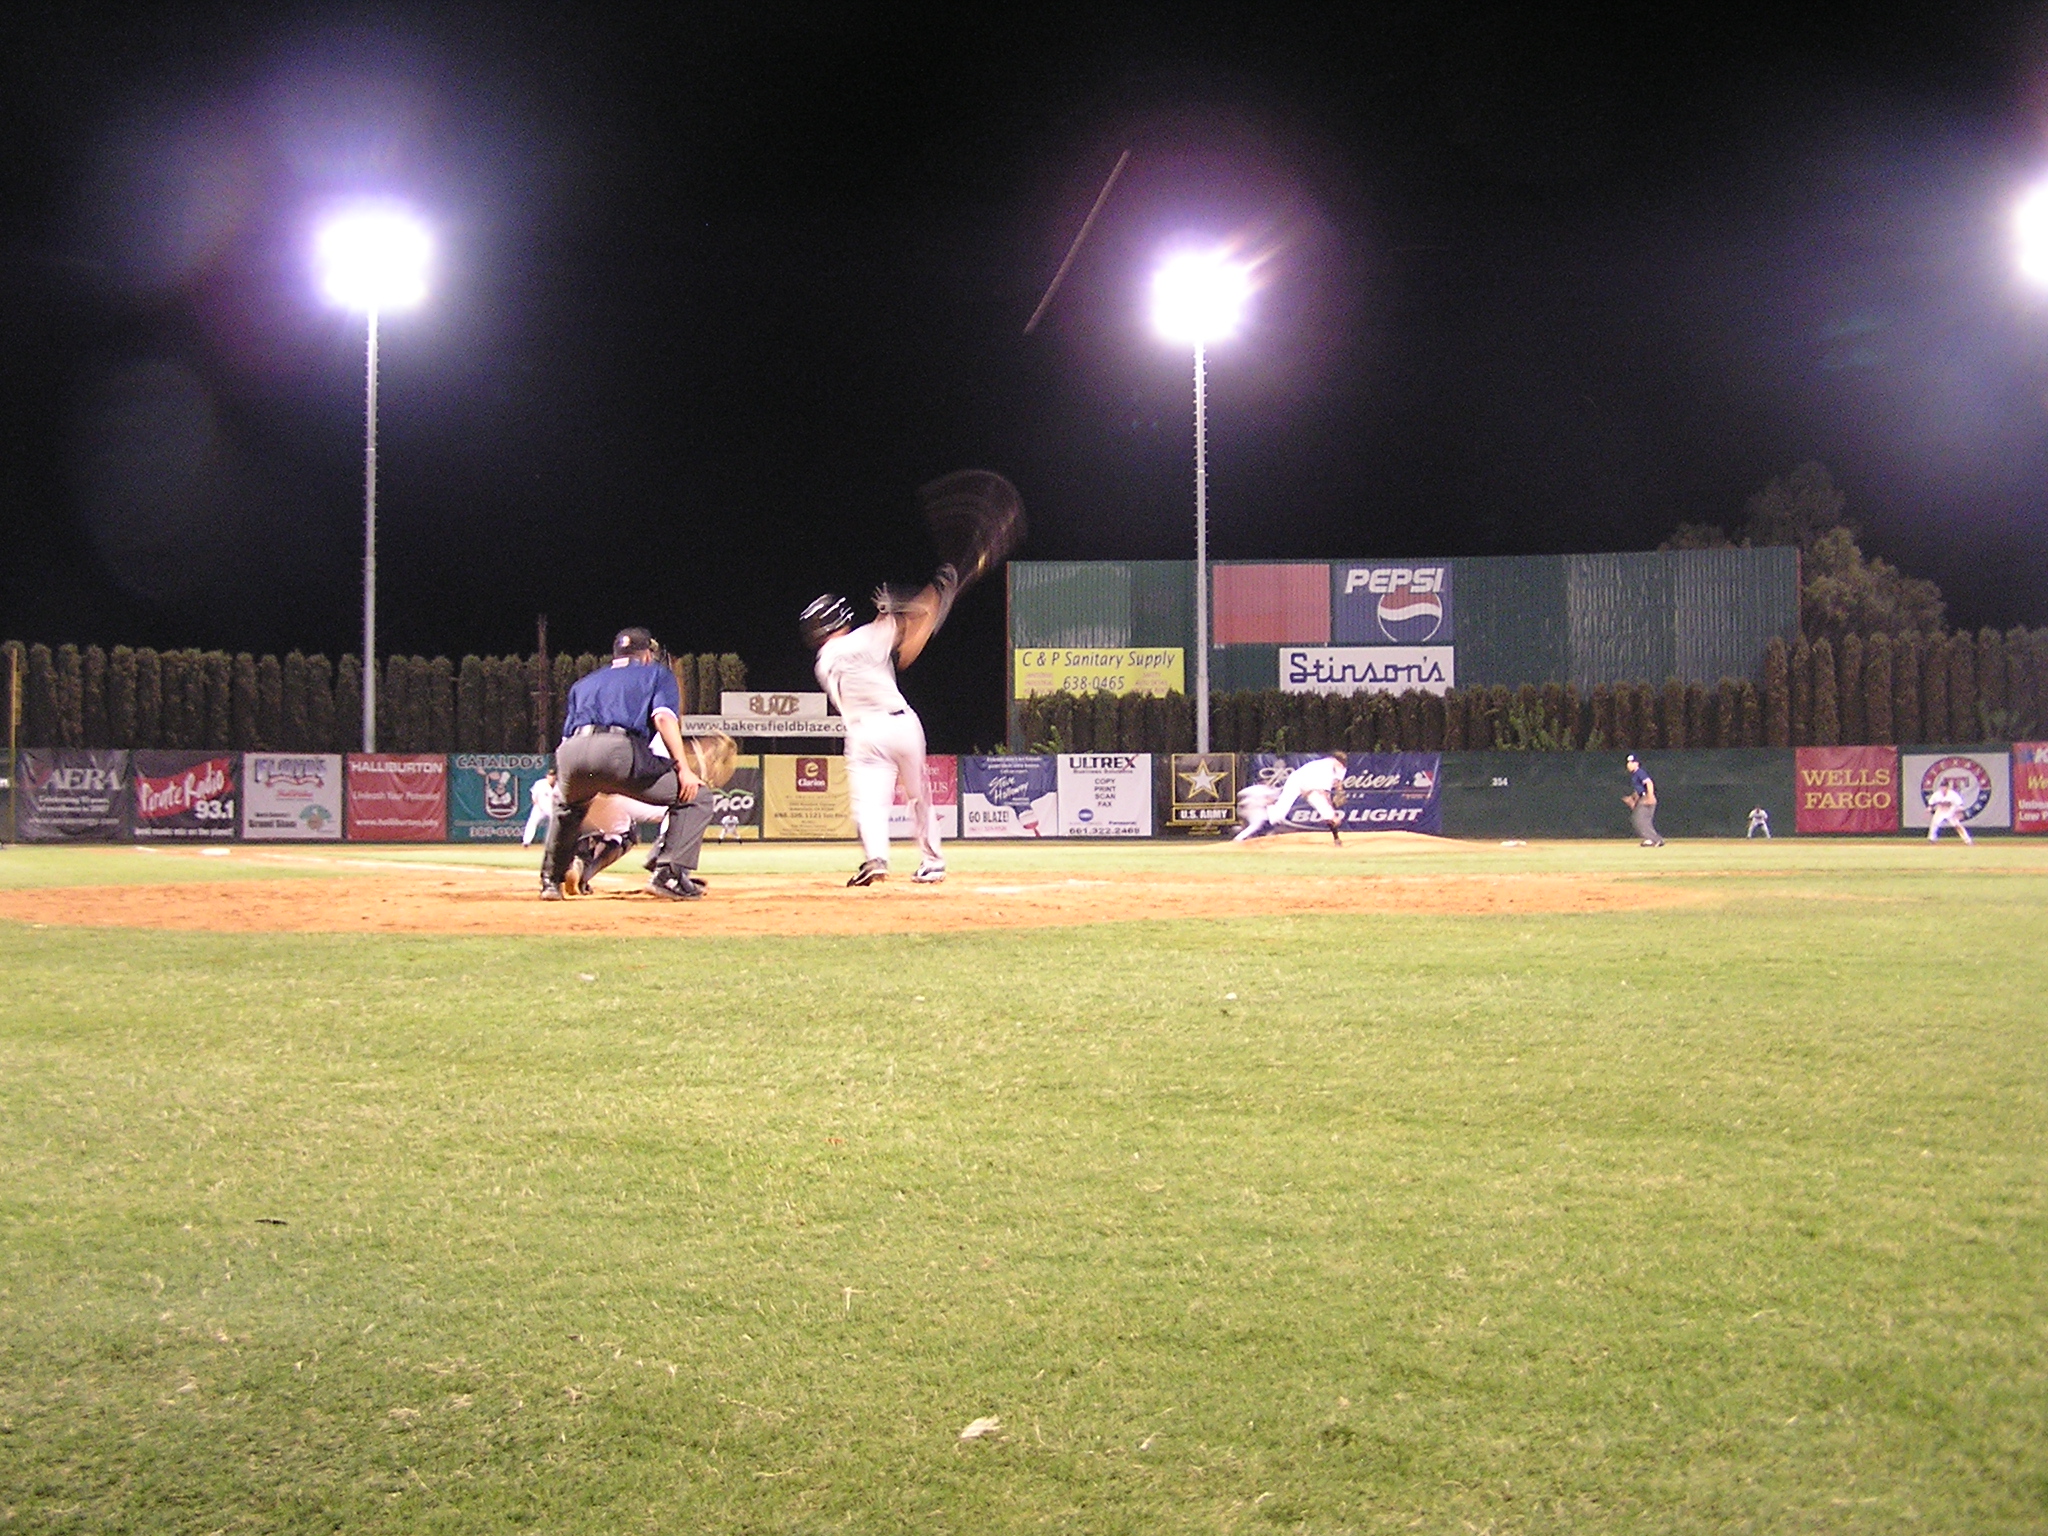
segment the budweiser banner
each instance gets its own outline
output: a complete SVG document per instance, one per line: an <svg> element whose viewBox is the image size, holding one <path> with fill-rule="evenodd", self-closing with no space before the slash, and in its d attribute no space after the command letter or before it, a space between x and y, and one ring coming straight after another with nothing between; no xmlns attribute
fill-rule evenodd
<svg viewBox="0 0 2048 1536"><path fill-rule="evenodd" d="M1401 830L1441 835L1442 822L1440 753L1355 753L1347 754L1343 805L1339 811L1342 832ZM1245 784L1266 786L1278 794L1292 770L1315 760L1316 754L1258 754L1243 757ZM1304 798L1295 799L1273 830L1277 832L1324 832L1327 826Z"/></svg>
<svg viewBox="0 0 2048 1536"><path fill-rule="evenodd" d="M138 840L233 840L239 827L239 753L140 751L133 754L133 836Z"/></svg>
<svg viewBox="0 0 2048 1536"><path fill-rule="evenodd" d="M126 751L23 749L18 756L16 789L17 835L25 842L113 840L124 835L129 807L129 755Z"/></svg>
<svg viewBox="0 0 2048 1536"><path fill-rule="evenodd" d="M252 840L338 840L342 834L342 757L338 754L250 754L243 755L242 837Z"/></svg>
<svg viewBox="0 0 2048 1536"><path fill-rule="evenodd" d="M1900 826L1899 753L1893 746L1801 747L1795 753L1796 831L1802 834L1891 833Z"/></svg>
<svg viewBox="0 0 2048 1536"><path fill-rule="evenodd" d="M350 840L442 842L447 836L447 759L438 755L369 754L348 754L346 784L347 836Z"/></svg>
<svg viewBox="0 0 2048 1536"><path fill-rule="evenodd" d="M2011 783L2013 830L2019 833L2048 833L2048 742L2014 743L2012 750Z"/></svg>
<svg viewBox="0 0 2048 1536"><path fill-rule="evenodd" d="M460 753L449 760L448 834L452 841L519 841L531 810L534 784L544 781L550 759L540 754L488 754Z"/></svg>

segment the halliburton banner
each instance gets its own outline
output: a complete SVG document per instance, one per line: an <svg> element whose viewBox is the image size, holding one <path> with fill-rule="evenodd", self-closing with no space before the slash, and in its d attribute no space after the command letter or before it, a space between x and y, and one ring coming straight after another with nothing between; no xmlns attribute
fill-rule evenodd
<svg viewBox="0 0 2048 1536"><path fill-rule="evenodd" d="M121 750L21 749L17 762L17 835L25 842L113 840L124 835L129 804L129 753Z"/></svg>
<svg viewBox="0 0 2048 1536"><path fill-rule="evenodd" d="M441 842L448 837L447 759L438 755L380 754L348 754L346 783L347 837L352 840Z"/></svg>
<svg viewBox="0 0 2048 1536"><path fill-rule="evenodd" d="M133 754L133 836L138 840L233 840L238 832L239 754L226 753L141 751Z"/></svg>
<svg viewBox="0 0 2048 1536"><path fill-rule="evenodd" d="M962 835L967 838L1021 838L1057 835L1058 819L1057 775L1054 759L1048 756L995 755L960 757L962 821Z"/></svg>
<svg viewBox="0 0 2048 1536"><path fill-rule="evenodd" d="M856 835L850 812L850 797L845 757L834 755L768 755L762 759L762 834L766 839L847 840Z"/></svg>
<svg viewBox="0 0 2048 1536"><path fill-rule="evenodd" d="M2011 786L2013 819L2011 828L2018 833L2048 833L2048 742L2014 743L2012 750Z"/></svg>
<svg viewBox="0 0 2048 1536"><path fill-rule="evenodd" d="M926 789L937 823L939 835L947 840L959 837L959 789L958 758L951 756L928 756L926 760ZM892 839L909 839L915 836L902 783L898 780L890 815L890 835Z"/></svg>
<svg viewBox="0 0 2048 1536"><path fill-rule="evenodd" d="M448 835L452 841L519 841L532 806L533 786L545 779L550 759L542 754L455 754L448 762Z"/></svg>
<svg viewBox="0 0 2048 1536"><path fill-rule="evenodd" d="M340 754L249 754L243 756L242 837L252 840L337 840L342 836L343 764Z"/></svg>
<svg viewBox="0 0 2048 1536"><path fill-rule="evenodd" d="M1796 831L1803 834L1896 832L1900 824L1900 766L1897 748L1891 746L1803 747L1795 752Z"/></svg>
<svg viewBox="0 0 2048 1536"><path fill-rule="evenodd" d="M1903 820L1906 827L1927 829L1932 819L1928 801L1938 788L1953 788L1962 794L1962 822L1974 830L2010 828L2012 818L2009 791L2010 758L2007 750L1971 747L1906 754L1901 764Z"/></svg>

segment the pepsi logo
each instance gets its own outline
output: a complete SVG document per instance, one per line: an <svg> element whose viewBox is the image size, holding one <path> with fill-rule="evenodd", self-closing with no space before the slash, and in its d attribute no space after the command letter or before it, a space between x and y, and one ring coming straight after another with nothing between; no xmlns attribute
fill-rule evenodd
<svg viewBox="0 0 2048 1536"><path fill-rule="evenodd" d="M1406 585L1395 587L1377 598L1376 617L1380 631L1387 639L1398 644L1419 644L1433 638L1442 626L1444 617L1443 599L1438 593L1418 591Z"/></svg>

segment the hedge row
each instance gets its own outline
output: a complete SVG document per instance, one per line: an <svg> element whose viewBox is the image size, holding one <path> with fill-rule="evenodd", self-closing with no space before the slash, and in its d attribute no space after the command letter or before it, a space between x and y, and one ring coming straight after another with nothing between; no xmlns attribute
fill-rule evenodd
<svg viewBox="0 0 2048 1536"><path fill-rule="evenodd" d="M0 645L0 710L5 708L6 654L13 653L20 682L21 744L43 747L326 752L360 749L362 700L360 661L350 654L333 664L323 655L252 656L244 653L33 645ZM377 743L380 750L411 752L527 752L550 749L559 736L568 689L574 681L604 663L597 655L583 655L434 658L388 657L377 696ZM706 654L675 658L687 712L717 712L719 691L745 688L745 667L738 656ZM550 718L540 722L544 669Z"/></svg>
<svg viewBox="0 0 2048 1536"><path fill-rule="evenodd" d="M1551 750L1951 743L2028 739L2048 727L2048 630L1985 631L1975 636L1847 636L1842 644L1772 641L1766 651L1762 688L1748 680L1724 679L1716 686L1680 682L1601 684L1583 692L1570 685L1481 686L1432 694L1301 695L1271 690L1218 694L1211 701L1211 746L1219 751ZM1021 746L1048 751L1193 751L1193 704L1183 696L1045 695L1018 705Z"/></svg>

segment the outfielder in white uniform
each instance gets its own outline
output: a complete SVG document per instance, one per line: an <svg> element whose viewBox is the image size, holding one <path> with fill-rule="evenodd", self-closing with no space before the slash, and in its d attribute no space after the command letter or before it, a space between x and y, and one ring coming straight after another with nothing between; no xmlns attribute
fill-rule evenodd
<svg viewBox="0 0 2048 1536"><path fill-rule="evenodd" d="M920 607L917 598L856 629L852 607L844 599L828 593L808 606L799 620L806 639L817 648L815 675L846 723L845 749L854 821L862 846L863 862L848 884L863 887L884 881L888 873L890 812L897 783L902 785L921 854L913 882L936 884L946 875L938 827L925 776L926 742L921 722L897 687L896 668L914 661L943 611L936 606Z"/></svg>
<svg viewBox="0 0 2048 1536"><path fill-rule="evenodd" d="M1282 783L1275 799L1267 806L1248 798L1244 801L1247 817L1246 824L1234 840L1240 842L1257 835L1269 826L1284 827L1289 812L1298 800L1305 799L1327 825L1334 842L1341 846L1339 831L1341 819L1332 798L1343 782L1348 767L1346 755L1339 751L1333 751L1293 770Z"/></svg>
<svg viewBox="0 0 2048 1536"><path fill-rule="evenodd" d="M1965 798L1960 787L1952 783L1939 784L1927 800L1930 813L1928 836L1930 842L1938 840L1940 830L1945 826L1952 827L1966 845L1973 841L1963 818Z"/></svg>

